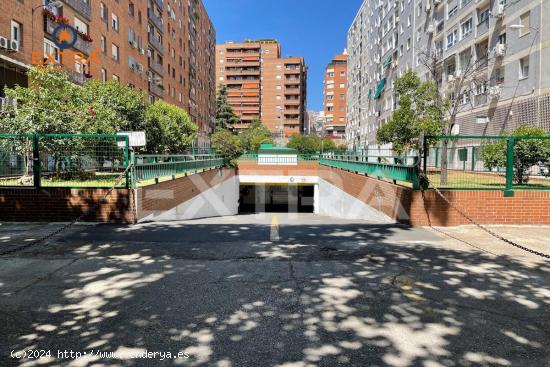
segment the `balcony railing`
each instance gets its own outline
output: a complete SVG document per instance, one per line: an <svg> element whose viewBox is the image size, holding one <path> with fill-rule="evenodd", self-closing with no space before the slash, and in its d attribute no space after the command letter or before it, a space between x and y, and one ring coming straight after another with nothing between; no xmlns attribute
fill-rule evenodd
<svg viewBox="0 0 550 367"><path fill-rule="evenodd" d="M91 50L91 43L83 40L80 36L79 34L75 43L73 47L82 52L86 54L90 54ZM55 22L50 19L48 16L44 17L45 21L45 32L48 34L53 36L54 31L59 25L60 24Z"/></svg>
<svg viewBox="0 0 550 367"><path fill-rule="evenodd" d="M83 85L87 79L86 75L75 71L67 71L69 78L72 82L76 84Z"/></svg>
<svg viewBox="0 0 550 367"><path fill-rule="evenodd" d="M148 17L155 26L163 33L164 29L163 28L163 23L162 19L153 12L149 7L148 12Z"/></svg>
<svg viewBox="0 0 550 367"><path fill-rule="evenodd" d="M479 106L487 103L487 95L485 94L481 94L474 96L474 104L475 106Z"/></svg>
<svg viewBox="0 0 550 367"><path fill-rule="evenodd" d="M158 85L154 82L150 82L148 83L149 87L149 92L159 97L162 97L164 88Z"/></svg>
<svg viewBox="0 0 550 367"><path fill-rule="evenodd" d="M81 15L89 21L91 21L91 14L92 16L90 1L86 2L82 0L62 0L63 2L72 8Z"/></svg>
<svg viewBox="0 0 550 367"><path fill-rule="evenodd" d="M156 72L158 74L162 76L164 71L163 68L162 64L152 61L150 61L149 64L149 68Z"/></svg>
<svg viewBox="0 0 550 367"><path fill-rule="evenodd" d="M148 36L148 40L149 44L153 46L159 53L163 54L163 46L155 37L150 34Z"/></svg>
<svg viewBox="0 0 550 367"><path fill-rule="evenodd" d="M487 19L477 25L477 35L478 37L484 34L488 31L489 27L489 20Z"/></svg>

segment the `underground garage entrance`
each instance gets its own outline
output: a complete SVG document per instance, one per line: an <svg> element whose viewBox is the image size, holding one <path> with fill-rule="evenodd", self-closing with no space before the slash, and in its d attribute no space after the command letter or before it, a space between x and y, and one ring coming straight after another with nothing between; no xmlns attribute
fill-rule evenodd
<svg viewBox="0 0 550 367"><path fill-rule="evenodd" d="M239 194L239 214L265 212L284 212L313 213L314 209L314 185L270 184L260 184L241 184Z"/></svg>

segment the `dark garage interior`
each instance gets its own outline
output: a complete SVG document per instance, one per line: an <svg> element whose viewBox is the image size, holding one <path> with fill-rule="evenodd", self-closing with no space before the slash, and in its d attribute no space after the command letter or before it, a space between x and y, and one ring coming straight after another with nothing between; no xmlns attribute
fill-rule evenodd
<svg viewBox="0 0 550 367"><path fill-rule="evenodd" d="M243 214L247 213L270 212L286 212L313 213L314 207L314 185L268 185L270 184L252 185L240 185L239 202L239 213Z"/></svg>

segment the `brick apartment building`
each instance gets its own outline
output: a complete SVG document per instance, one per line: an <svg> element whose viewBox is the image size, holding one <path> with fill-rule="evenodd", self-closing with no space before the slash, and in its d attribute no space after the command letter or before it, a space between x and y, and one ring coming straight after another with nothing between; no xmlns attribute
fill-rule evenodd
<svg viewBox="0 0 550 367"><path fill-rule="evenodd" d="M346 99L347 89L347 55L345 51L344 54L339 54L335 56L327 66L325 70L324 85L324 111L325 121L324 132L325 136L343 138L345 137L347 98Z"/></svg>
<svg viewBox="0 0 550 367"><path fill-rule="evenodd" d="M82 84L90 78L104 81L114 79L146 93L150 102L161 99L185 109L199 128L201 137L209 134L213 126L215 113L215 31L201 0L59 0L1 0L0 5L0 97L3 97L4 86L27 85L26 70L40 58L40 52L44 51L44 59L48 56L68 72L70 79L77 84ZM59 50L54 41L54 31L61 22L69 24L79 33L71 50ZM89 64L75 60L65 51L80 52L85 60L91 59Z"/></svg>
<svg viewBox="0 0 550 367"><path fill-rule="evenodd" d="M281 57L281 45L276 40L261 40L259 41L247 41L236 43L230 42L216 45L216 79L218 84L224 84L228 86L228 100L234 111L240 118L241 122L233 126L234 129L246 129L252 121L259 119L276 135L289 135L303 132L305 124L306 106L306 87L307 69L303 57Z"/></svg>

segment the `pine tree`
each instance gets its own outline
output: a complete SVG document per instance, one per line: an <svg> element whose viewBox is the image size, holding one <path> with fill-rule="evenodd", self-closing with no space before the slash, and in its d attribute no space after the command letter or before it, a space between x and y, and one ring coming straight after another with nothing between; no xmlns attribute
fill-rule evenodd
<svg viewBox="0 0 550 367"><path fill-rule="evenodd" d="M228 102L227 97L227 86L223 84L219 86L218 90L216 104L216 127L224 129L229 128L240 121L239 117L235 115L231 107Z"/></svg>

